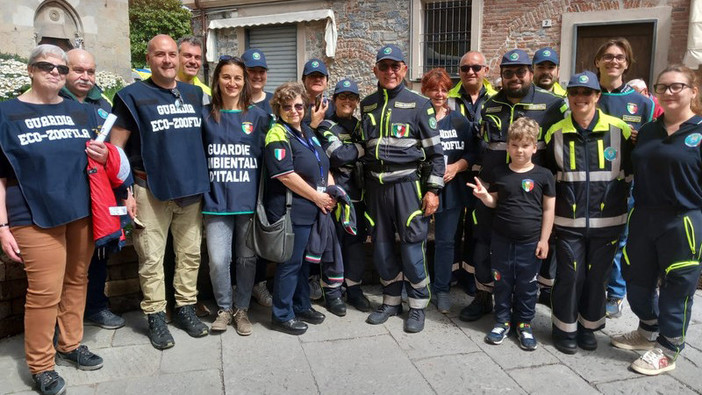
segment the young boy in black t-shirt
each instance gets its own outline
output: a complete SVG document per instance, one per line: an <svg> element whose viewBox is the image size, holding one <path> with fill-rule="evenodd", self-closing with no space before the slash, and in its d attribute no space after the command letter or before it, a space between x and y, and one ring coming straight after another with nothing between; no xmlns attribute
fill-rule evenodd
<svg viewBox="0 0 702 395"><path fill-rule="evenodd" d="M486 335L485 342L499 345L509 333L513 322L517 329L520 347L530 351L538 348L529 323L534 318L538 284L536 279L540 266L540 260L546 258L548 251L548 241L554 221L555 201L555 182L553 174L548 170L532 163L531 159L537 149L538 124L530 118L519 118L508 129L507 149L511 162L486 173L484 181L490 185L487 189L476 176L474 184L468 183L474 194L488 207L495 208L491 248L491 262L494 281L495 314L496 326Z"/></svg>

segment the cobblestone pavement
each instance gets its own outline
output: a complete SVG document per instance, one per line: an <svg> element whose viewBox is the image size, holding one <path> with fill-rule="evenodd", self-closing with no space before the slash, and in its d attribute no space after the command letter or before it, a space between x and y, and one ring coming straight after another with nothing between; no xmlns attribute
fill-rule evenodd
<svg viewBox="0 0 702 395"><path fill-rule="evenodd" d="M270 330L270 311L252 302L250 315L255 332L249 337L238 336L232 327L224 333L195 339L175 327L170 327L176 342L175 348L163 351L153 349L146 336L146 320L140 312L126 313L127 326L114 332L86 326L84 344L104 358L105 364L101 370L86 372L58 365L57 370L68 382L68 394L283 394L357 394L366 393L389 394L507 393L570 394L622 394L637 393L702 394L702 291L698 291L687 337L688 345L677 362L675 370L657 377L646 377L631 371L627 366L638 356L636 352L620 350L610 347L608 335L621 333L635 328L637 320L626 305L622 318L607 321L607 328L597 334L599 348L595 351L578 350L576 355L566 355L556 351L551 342L549 310L539 304L533 328L540 347L534 352L521 351L514 336L498 346L486 344L483 339L493 323L491 315L473 323L460 322L457 312L471 300L460 289L453 289L453 306L449 314L443 315L432 306L427 310L426 330L418 334L403 333L403 318L392 317L383 325L372 326L365 323L366 315L351 308L343 319L330 314L322 325L312 326L304 336L296 337ZM31 377L24 362L23 336L17 336L0 341L0 393L34 394ZM367 287L367 291L373 303L381 302L380 287Z"/></svg>

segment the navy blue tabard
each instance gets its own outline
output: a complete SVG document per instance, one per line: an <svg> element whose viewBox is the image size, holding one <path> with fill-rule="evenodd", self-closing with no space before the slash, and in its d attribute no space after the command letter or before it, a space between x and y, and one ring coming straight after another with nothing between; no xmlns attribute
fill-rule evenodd
<svg viewBox="0 0 702 395"><path fill-rule="evenodd" d="M654 112L654 103L651 99L637 92L626 85L621 92L610 93L603 90L598 103L599 107L604 113L621 119L629 125L633 129L640 130L642 125L652 120Z"/></svg>
<svg viewBox="0 0 702 395"><path fill-rule="evenodd" d="M147 182L150 190L157 199L164 201L201 194L209 190L209 181L201 130L202 116L202 89L196 86L181 82L177 82L179 97L174 90L161 88L149 80L136 82L119 91L115 96L113 112L119 117L115 124L132 132L126 150L133 169L142 170L147 173Z"/></svg>
<svg viewBox="0 0 702 395"><path fill-rule="evenodd" d="M265 95L264 99L258 102L251 103L253 104L261 109L268 114L270 114L275 117L275 115L272 108L270 104L271 99L273 98L273 94L269 92L264 91Z"/></svg>
<svg viewBox="0 0 702 395"><path fill-rule="evenodd" d="M461 159L465 159L468 163L469 167L474 163L479 153L479 148L480 142L477 137L473 132L473 123L469 121L457 111L450 111L446 116L439 121L437 127L439 131L446 164L452 164ZM463 172L457 173L454 179L445 184L443 189L439 197L440 201L438 211L467 206L471 193L465 182L469 182L470 171L467 170Z"/></svg>
<svg viewBox="0 0 702 395"><path fill-rule="evenodd" d="M6 197L9 223L13 226L34 224L42 228L50 228L90 216L90 194L86 169L87 165L86 144L94 134L99 125L96 113L92 108L67 99L57 104L31 104L14 99L0 104L0 146L4 157L0 162L0 177L12 179L16 178L19 185L8 185ZM27 222L26 209L30 212L31 222Z"/></svg>
<svg viewBox="0 0 702 395"><path fill-rule="evenodd" d="M203 213L214 215L249 214L254 213L265 139L265 136L271 125L271 116L252 104L246 113L238 110L220 111L220 120L218 124L210 113L212 106L203 107L203 130L210 185L210 191L204 195Z"/></svg>

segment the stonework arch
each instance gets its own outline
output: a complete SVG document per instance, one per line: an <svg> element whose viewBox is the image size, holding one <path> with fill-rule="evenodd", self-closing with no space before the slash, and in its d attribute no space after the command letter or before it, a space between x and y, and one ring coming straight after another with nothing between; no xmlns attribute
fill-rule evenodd
<svg viewBox="0 0 702 395"><path fill-rule="evenodd" d="M34 21L35 38L36 44L53 44L58 46L65 50L76 48L83 47L83 28L81 20L77 12L66 2L62 0L47 0L40 5L35 12Z"/></svg>

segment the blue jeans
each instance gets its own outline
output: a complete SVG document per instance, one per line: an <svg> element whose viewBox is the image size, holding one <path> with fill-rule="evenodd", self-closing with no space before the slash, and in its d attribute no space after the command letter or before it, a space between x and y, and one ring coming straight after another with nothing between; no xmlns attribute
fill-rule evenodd
<svg viewBox="0 0 702 395"><path fill-rule="evenodd" d="M273 293L273 299L272 316L273 320L280 322L285 322L294 318L296 312L306 311L311 308L309 283L308 278L311 264L304 262L304 252L308 242L312 225L293 225L293 231L295 235L294 247L292 256L288 261L278 264L275 275Z"/></svg>
<svg viewBox="0 0 702 395"><path fill-rule="evenodd" d="M463 207L457 207L449 209L443 210L434 214L435 220L435 242L434 265L434 276L432 280L433 291L437 293L445 293L449 292L454 260L455 242L455 235L457 226L460 219Z"/></svg>
<svg viewBox="0 0 702 395"><path fill-rule="evenodd" d="M249 308L250 300L253 287L257 259L254 251L246 246L246 235L252 213L241 215L204 215L207 246L209 256L210 276L214 295L219 308L225 310L232 309L232 291L230 269L232 258L232 248L236 255L236 292L234 303L234 307L245 310ZM231 245L236 234L234 247Z"/></svg>

